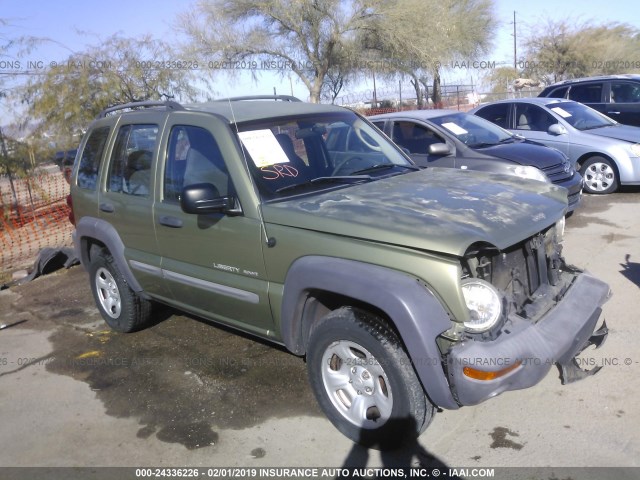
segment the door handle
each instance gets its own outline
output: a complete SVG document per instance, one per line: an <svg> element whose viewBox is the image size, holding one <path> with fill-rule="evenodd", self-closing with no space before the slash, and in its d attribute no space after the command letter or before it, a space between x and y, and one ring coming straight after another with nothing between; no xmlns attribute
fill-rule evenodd
<svg viewBox="0 0 640 480"><path fill-rule="evenodd" d="M172 228L180 228L184 225L181 219L171 216L161 216L158 221L162 225Z"/></svg>
<svg viewBox="0 0 640 480"><path fill-rule="evenodd" d="M99 206L100 211L102 211L108 213L113 213L115 210L113 204L107 203L100 203Z"/></svg>
<svg viewBox="0 0 640 480"><path fill-rule="evenodd" d="M612 114L616 114L618 115L622 112L617 111L611 111L607 113Z"/></svg>

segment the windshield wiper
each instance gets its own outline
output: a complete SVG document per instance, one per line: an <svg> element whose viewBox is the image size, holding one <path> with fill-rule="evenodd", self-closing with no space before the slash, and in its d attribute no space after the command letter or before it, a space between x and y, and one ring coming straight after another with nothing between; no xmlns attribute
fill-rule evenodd
<svg viewBox="0 0 640 480"><path fill-rule="evenodd" d="M280 193L300 188L307 187L321 183L355 183L367 181L371 181L372 177L368 175L346 175L344 176L330 176L318 177L304 182L296 183L282 187L276 190L275 193Z"/></svg>
<svg viewBox="0 0 640 480"><path fill-rule="evenodd" d="M419 166L411 165L407 165L388 163L383 164L377 164L357 171L353 172L353 175L357 175L362 173L390 169L394 167L399 167L416 171L420 170Z"/></svg>
<svg viewBox="0 0 640 480"><path fill-rule="evenodd" d="M494 146L498 145L500 143L483 142L475 144L467 145L470 148L482 148Z"/></svg>

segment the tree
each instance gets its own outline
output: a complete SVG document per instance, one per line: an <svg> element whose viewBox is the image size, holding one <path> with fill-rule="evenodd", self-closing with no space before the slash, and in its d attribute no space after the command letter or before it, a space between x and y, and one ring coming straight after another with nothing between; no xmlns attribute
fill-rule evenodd
<svg viewBox="0 0 640 480"><path fill-rule="evenodd" d="M419 109L423 106L429 77L433 79L431 92L434 103L440 103L440 71L455 60L473 60L489 49L496 25L493 19L493 0L394 0L385 3L374 20L372 27L365 32L362 42L370 54L377 55L384 63L386 73L407 75L415 91Z"/></svg>
<svg viewBox="0 0 640 480"><path fill-rule="evenodd" d="M49 69L44 75L32 79L20 92L21 99L27 106L26 121L37 122L39 132L59 139L61 149L78 143L78 137L102 109L118 104L137 101L173 99L180 95L188 99L194 98L196 92L189 82L192 72L188 64L182 65L170 63L173 57L167 43L147 37L132 39L115 35L83 52L73 55Z"/></svg>
<svg viewBox="0 0 640 480"><path fill-rule="evenodd" d="M617 23L611 23L596 25L589 23L578 24L567 19L545 21L543 29L535 28L525 39L525 57L519 64L523 69L523 75L540 80L547 84L571 78L601 74L623 73L636 69L636 54L640 48L640 30L629 25Z"/></svg>
<svg viewBox="0 0 640 480"><path fill-rule="evenodd" d="M19 36L7 35L8 28L14 26L6 19L0 18L0 61L10 63L14 61L19 64L19 58L30 53L36 46L44 42L46 40L30 36ZM6 80L14 75L10 72L4 72L0 77L0 99L7 97L7 90L5 90Z"/></svg>
<svg viewBox="0 0 640 480"><path fill-rule="evenodd" d="M368 29L376 11L384 2L379 0L201 0L192 12L183 16L180 21L180 25L190 39L190 51L222 64L243 65L242 61L253 60L257 68L274 65L283 75L291 71L308 87L311 102L319 102L324 85L332 85L331 80L327 81L327 75L339 80L329 91L344 82L344 65L353 61L354 43L358 32Z"/></svg>
<svg viewBox="0 0 640 480"><path fill-rule="evenodd" d="M512 67L502 66L497 68L490 70L485 77L485 81L491 93L503 93L509 91L509 87L512 86L514 81L520 76L517 70Z"/></svg>

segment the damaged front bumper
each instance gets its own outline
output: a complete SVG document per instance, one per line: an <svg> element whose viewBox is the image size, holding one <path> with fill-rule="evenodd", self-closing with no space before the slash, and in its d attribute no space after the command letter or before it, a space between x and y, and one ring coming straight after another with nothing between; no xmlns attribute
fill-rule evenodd
<svg viewBox="0 0 640 480"><path fill-rule="evenodd" d="M569 383L595 373L599 368L588 372L580 369L574 358L589 345L601 346L608 333L605 324L596 332L596 325L601 313L601 308L611 295L608 285L586 273L580 273L564 297L535 324L516 315L510 316L509 328L504 328L500 336L493 341L477 340L466 340L456 345L450 350L447 360L447 371L453 395L460 405L476 405L505 391L527 388L539 382L556 363L560 367L563 383ZM488 372L483 378L483 372Z"/></svg>

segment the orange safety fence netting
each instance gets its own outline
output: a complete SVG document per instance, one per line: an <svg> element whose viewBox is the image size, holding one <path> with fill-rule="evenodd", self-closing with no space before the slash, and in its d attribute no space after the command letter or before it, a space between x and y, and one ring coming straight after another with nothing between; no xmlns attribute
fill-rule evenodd
<svg viewBox="0 0 640 480"><path fill-rule="evenodd" d="M9 272L32 264L41 248L48 247L71 246L71 234L74 228L68 219L69 209L65 199L69 193L69 186L61 172L36 174L27 178L13 179L13 189L7 176L0 176L0 273Z"/></svg>

